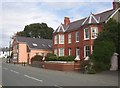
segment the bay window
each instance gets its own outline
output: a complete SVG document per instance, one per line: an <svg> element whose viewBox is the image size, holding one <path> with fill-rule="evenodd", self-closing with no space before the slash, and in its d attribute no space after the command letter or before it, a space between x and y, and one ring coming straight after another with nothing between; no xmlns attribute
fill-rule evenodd
<svg viewBox="0 0 120 88"><path fill-rule="evenodd" d="M68 36L68 43L71 43L71 33L69 33Z"/></svg>
<svg viewBox="0 0 120 88"><path fill-rule="evenodd" d="M91 27L91 39L96 39L98 34L98 27Z"/></svg>
<svg viewBox="0 0 120 88"><path fill-rule="evenodd" d="M64 56L64 48L59 48L59 56Z"/></svg>
<svg viewBox="0 0 120 88"><path fill-rule="evenodd" d="M88 28L85 28L84 31L84 40L88 40L89 38L89 32Z"/></svg>
<svg viewBox="0 0 120 88"><path fill-rule="evenodd" d="M65 35L61 34L59 36L59 44L64 44L64 36Z"/></svg>
<svg viewBox="0 0 120 88"><path fill-rule="evenodd" d="M84 45L84 57L85 57L89 56L90 52L90 48L87 44L85 47Z"/></svg>

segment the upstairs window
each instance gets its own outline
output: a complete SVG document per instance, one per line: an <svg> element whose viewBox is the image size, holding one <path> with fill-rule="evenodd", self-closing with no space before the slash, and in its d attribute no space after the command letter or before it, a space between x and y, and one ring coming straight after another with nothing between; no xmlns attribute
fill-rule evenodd
<svg viewBox="0 0 120 88"><path fill-rule="evenodd" d="M59 36L59 44L64 44L64 36L65 35L61 34Z"/></svg>
<svg viewBox="0 0 120 88"><path fill-rule="evenodd" d="M76 32L76 42L79 42L79 32Z"/></svg>
<svg viewBox="0 0 120 88"><path fill-rule="evenodd" d="M68 43L71 43L71 33L69 33L68 36Z"/></svg>
<svg viewBox="0 0 120 88"><path fill-rule="evenodd" d="M59 36L55 35L54 40L54 44L58 44L58 37Z"/></svg>
<svg viewBox="0 0 120 88"><path fill-rule="evenodd" d="M84 31L84 40L88 40L89 38L89 32L88 28L85 28Z"/></svg>
<svg viewBox="0 0 120 88"><path fill-rule="evenodd" d="M91 39L96 39L98 35L98 27L91 27Z"/></svg>

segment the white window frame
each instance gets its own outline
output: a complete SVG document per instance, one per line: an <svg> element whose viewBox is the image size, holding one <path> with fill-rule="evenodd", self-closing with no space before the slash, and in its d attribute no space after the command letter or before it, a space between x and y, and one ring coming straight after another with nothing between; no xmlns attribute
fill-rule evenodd
<svg viewBox="0 0 120 88"><path fill-rule="evenodd" d="M59 34L59 44L64 44L64 34Z"/></svg>
<svg viewBox="0 0 120 88"><path fill-rule="evenodd" d="M91 39L96 39L98 35L98 27L91 27ZM94 34L93 31L93 30L95 30ZM94 37L93 38L93 36L94 36Z"/></svg>
<svg viewBox="0 0 120 88"><path fill-rule="evenodd" d="M75 34L76 42L79 42L79 32L76 32Z"/></svg>
<svg viewBox="0 0 120 88"><path fill-rule="evenodd" d="M59 48L59 56L64 56L64 48Z"/></svg>
<svg viewBox="0 0 120 88"><path fill-rule="evenodd" d="M54 44L58 44L58 35L55 35L54 38Z"/></svg>
<svg viewBox="0 0 120 88"><path fill-rule="evenodd" d="M90 55L90 46L89 45L85 45L84 48L84 58L85 58L89 55L86 55L86 53L87 51ZM89 50L86 50L86 47L89 47Z"/></svg>
<svg viewBox="0 0 120 88"><path fill-rule="evenodd" d="M89 30L90 29L86 28L84 30L84 40L89 40L90 36ZM88 30L88 33L86 33L86 30ZM86 38L86 35L88 35L88 38Z"/></svg>
<svg viewBox="0 0 120 88"><path fill-rule="evenodd" d="M76 56L80 56L80 48L78 47L76 47Z"/></svg>
<svg viewBox="0 0 120 88"><path fill-rule="evenodd" d="M68 36L68 43L71 43L71 33L69 33Z"/></svg>
<svg viewBox="0 0 120 88"><path fill-rule="evenodd" d="M94 49L93 47L95 46L91 45L91 55Z"/></svg>
<svg viewBox="0 0 120 88"><path fill-rule="evenodd" d="M69 56L72 55L72 49L70 47L68 50L68 54Z"/></svg>
<svg viewBox="0 0 120 88"><path fill-rule="evenodd" d="M57 49L54 49L54 53L57 57L58 53Z"/></svg>

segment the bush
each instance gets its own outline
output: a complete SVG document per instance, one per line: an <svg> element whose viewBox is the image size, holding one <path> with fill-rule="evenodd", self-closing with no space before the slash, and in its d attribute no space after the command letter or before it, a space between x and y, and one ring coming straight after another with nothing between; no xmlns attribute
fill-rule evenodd
<svg viewBox="0 0 120 88"><path fill-rule="evenodd" d="M115 46L113 42L109 41L98 41L100 42L96 42L94 46L95 48L91 57L91 58L94 62L95 64L95 68L96 70L99 69L99 71L106 70L108 69L110 65L110 61L111 57L115 51Z"/></svg>
<svg viewBox="0 0 120 88"><path fill-rule="evenodd" d="M46 61L74 61L74 58L76 57L72 56L63 56L57 57L56 55L52 54L48 53L50 54L47 54L46 59Z"/></svg>
<svg viewBox="0 0 120 88"><path fill-rule="evenodd" d="M31 62L36 61L42 61L43 57L39 55L37 55L31 58Z"/></svg>

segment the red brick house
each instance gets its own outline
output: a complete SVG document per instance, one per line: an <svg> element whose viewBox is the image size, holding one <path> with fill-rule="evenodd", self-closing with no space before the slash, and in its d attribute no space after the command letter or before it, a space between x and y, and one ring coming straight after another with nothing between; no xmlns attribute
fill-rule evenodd
<svg viewBox="0 0 120 88"><path fill-rule="evenodd" d="M113 5L113 9L102 12L103 13L93 14L91 13L88 17L72 22L69 21L71 20L67 17L64 18L64 24L60 24L58 28L54 31L52 40L53 44L52 43L53 47L53 53L59 56L72 55L76 56L79 55L80 59L84 60L84 58L85 58L90 54L91 54L94 48L93 45L94 40L97 38L97 34L101 32L103 29L103 23L105 23L109 21L111 17L112 18L116 20L116 21L120 22L120 2L115 0L114 0Z"/></svg>

